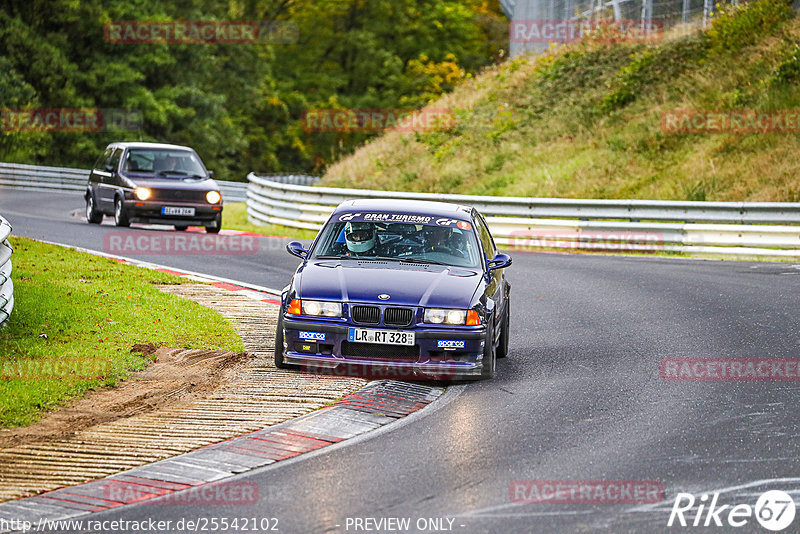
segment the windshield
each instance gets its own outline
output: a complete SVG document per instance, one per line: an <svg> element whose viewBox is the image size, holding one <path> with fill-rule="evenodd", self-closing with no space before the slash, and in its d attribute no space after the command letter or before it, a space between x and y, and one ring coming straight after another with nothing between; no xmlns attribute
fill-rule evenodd
<svg viewBox="0 0 800 534"><path fill-rule="evenodd" d="M452 227L433 224L389 223L382 222L341 221L328 224L321 235L313 255L313 259L336 258L378 259L414 263L429 263L474 268L480 268L480 250L470 224L465 221L450 221Z"/></svg>
<svg viewBox="0 0 800 534"><path fill-rule="evenodd" d="M199 158L194 152L187 150L153 149L130 149L127 153L122 171L133 172L150 173L169 178L180 178L186 176L193 176L206 177L207 173Z"/></svg>

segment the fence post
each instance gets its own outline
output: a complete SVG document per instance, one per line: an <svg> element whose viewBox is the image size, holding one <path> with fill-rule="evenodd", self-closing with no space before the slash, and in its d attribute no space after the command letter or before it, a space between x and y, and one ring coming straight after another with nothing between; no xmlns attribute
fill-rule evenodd
<svg viewBox="0 0 800 534"><path fill-rule="evenodd" d="M0 327L2 327L10 315L14 306L13 289L13 283L11 279L12 265L11 259L12 249L6 238L10 235L12 229L10 224L2 217L0 217Z"/></svg>
<svg viewBox="0 0 800 534"><path fill-rule="evenodd" d="M649 33L651 25L652 17L652 6L653 8L652 0L643 0L642 4L641 21L641 30L643 33L647 32Z"/></svg>

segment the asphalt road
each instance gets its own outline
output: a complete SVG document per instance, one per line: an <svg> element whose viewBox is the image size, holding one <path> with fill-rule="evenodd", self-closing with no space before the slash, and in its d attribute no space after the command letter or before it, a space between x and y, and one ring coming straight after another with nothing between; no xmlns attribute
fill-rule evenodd
<svg viewBox="0 0 800 534"><path fill-rule="evenodd" d="M666 381L658 373L664 358L800 358L800 266L792 264L700 261L663 258L517 253L507 275L513 284L511 356L499 362L496 379L452 387L443 400L402 422L375 433L237 477L236 481L256 482L261 498L256 506L133 506L91 515L92 519L173 520L173 527L181 518L278 518L278 532L315 532L438 531L425 518L450 518L452 532L768 532L751 516L741 528L691 526L697 508L685 515L690 527L666 526L677 493L721 493L718 504L754 504L764 490L783 489L800 505L800 426L795 410L800 389L798 381ZM13 223L14 234L101 250L105 232L116 231L112 226L91 227L70 215L82 206L79 196L0 190L0 213ZM654 481L664 487L664 500L657 504L515 503L508 489L516 481ZM260 239L258 254L242 256L140 256L145 260L278 288L284 286L297 262L281 250L284 240ZM364 519L411 518L410 530L377 529ZM800 516L786 532L800 530ZM140 234L153 231L133 228L125 231Z"/></svg>

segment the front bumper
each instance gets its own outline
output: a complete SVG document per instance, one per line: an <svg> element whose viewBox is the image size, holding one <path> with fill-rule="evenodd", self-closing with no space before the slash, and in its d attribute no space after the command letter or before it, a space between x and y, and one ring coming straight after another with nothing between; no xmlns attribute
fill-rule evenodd
<svg viewBox="0 0 800 534"><path fill-rule="evenodd" d="M485 327L431 328L427 324L403 328L337 323L299 319L284 315L284 359L286 363L301 366L304 370L317 374L367 374L376 378L402 378L409 379L450 380L480 376L483 368L483 352L486 332ZM390 354L369 355L369 348L374 347L381 352L391 352L393 346L403 353L410 348L391 345L360 344L348 341L348 330L352 327L386 330L414 331L417 353L394 356ZM351 354L353 345L357 346L358 356ZM314 334L317 339L308 339L308 334ZM305 338L300 336L301 331L305 333ZM445 349L440 342L444 342Z"/></svg>
<svg viewBox="0 0 800 534"><path fill-rule="evenodd" d="M193 202L162 200L124 200L123 206L131 222L174 225L204 225L213 223L222 210L222 204L209 204L205 202ZM167 215L161 213L163 206L186 208L195 208L195 216Z"/></svg>

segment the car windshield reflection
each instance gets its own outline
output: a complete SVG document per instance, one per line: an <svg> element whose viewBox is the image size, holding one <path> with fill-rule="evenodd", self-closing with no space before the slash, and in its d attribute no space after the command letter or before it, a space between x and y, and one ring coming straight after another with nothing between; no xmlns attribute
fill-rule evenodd
<svg viewBox="0 0 800 534"><path fill-rule="evenodd" d="M413 263L478 268L480 264L480 249L473 233L460 228L434 225L394 223L352 222L337 222L327 225L318 242L313 259L352 259L382 261L393 261L409 264Z"/></svg>
<svg viewBox="0 0 800 534"><path fill-rule="evenodd" d="M123 166L123 172L154 174L161 178L174 179L182 179L187 177L206 178L208 174L196 154L190 151L184 150L154 149L131 149L127 153Z"/></svg>

